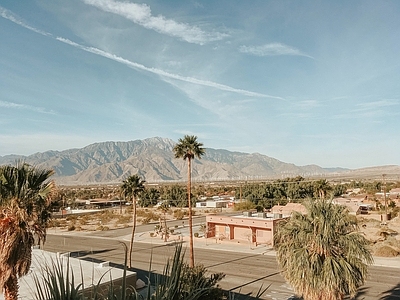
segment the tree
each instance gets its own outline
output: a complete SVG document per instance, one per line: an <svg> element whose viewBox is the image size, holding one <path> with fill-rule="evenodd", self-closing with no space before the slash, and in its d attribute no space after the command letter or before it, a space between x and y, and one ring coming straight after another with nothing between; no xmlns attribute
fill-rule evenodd
<svg viewBox="0 0 400 300"><path fill-rule="evenodd" d="M303 203L307 209L306 215L294 211L290 219L279 224L275 239L275 245L277 252L277 260L282 270L282 274L298 294L306 300L333 300L342 299L348 294L353 297L366 278L368 265L372 263L373 259L368 247L368 242L364 236L357 232L357 222L355 217L348 214L348 210L344 206L336 205L329 201L320 199Z"/></svg>
<svg viewBox="0 0 400 300"><path fill-rule="evenodd" d="M184 207L188 206L187 192L185 188L180 185L176 184L172 185L164 186L161 187L161 193L160 198L168 201L168 204L175 207Z"/></svg>
<svg viewBox="0 0 400 300"><path fill-rule="evenodd" d="M329 183L326 179L320 179L322 180L315 181L313 185L314 185L314 196L315 198L319 197L321 199L325 199L327 195L328 192L332 189Z"/></svg>
<svg viewBox="0 0 400 300"><path fill-rule="evenodd" d="M1 166L0 169L0 283L0 293L3 292L5 300L18 300L18 278L27 274L30 268L32 256L32 247L35 242L35 235L39 241L45 241L47 224L50 217L49 206L50 208L50 197L51 193L55 188L54 182L49 180L50 176L54 173L53 170L40 169L22 162L17 162L15 166Z"/></svg>
<svg viewBox="0 0 400 300"><path fill-rule="evenodd" d="M136 228L136 219L137 215L136 210L137 205L136 202L137 197L140 193L144 191L145 187L144 186L145 180L142 180L139 175L132 175L122 182L121 189L125 197L132 200L133 210L133 220L132 233L130 242L129 255L129 265L130 269L132 266L132 256L134 236Z"/></svg>
<svg viewBox="0 0 400 300"><path fill-rule="evenodd" d="M139 201L139 205L142 207L146 207L157 204L160 197L160 191L156 188L152 188L144 190L142 193L141 193Z"/></svg>
<svg viewBox="0 0 400 300"><path fill-rule="evenodd" d="M190 242L190 267L194 267L194 260L193 239L192 216L191 190L191 161L196 157L200 159L205 153L205 148L202 148L203 144L198 142L196 136L185 135L183 139L179 139L173 150L175 154L175 158L182 158L188 161L188 175L187 192L188 196L189 216L189 232L190 238L189 236Z"/></svg>

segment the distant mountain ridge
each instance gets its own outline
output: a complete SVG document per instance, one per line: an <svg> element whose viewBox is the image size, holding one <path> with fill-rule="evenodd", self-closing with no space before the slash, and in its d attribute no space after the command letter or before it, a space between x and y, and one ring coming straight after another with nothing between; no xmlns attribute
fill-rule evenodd
<svg viewBox="0 0 400 300"><path fill-rule="evenodd" d="M9 155L0 158L0 164L14 164L16 160L21 159L36 166L55 170L54 178L58 184L64 184L68 185L81 184L119 183L130 175L139 174L148 182L179 181L186 181L187 173L186 162L182 159L175 159L173 153L174 141L166 138L156 137L142 140L137 140L125 142L104 142L92 144L80 149L71 149L63 151L48 151L27 156ZM256 153L251 154L218 149L207 148L206 153L201 160L195 159L193 163L192 178L196 181L229 180L266 179L289 177L300 175L304 177L321 176L352 171L347 169L335 168L324 169L316 165L298 166Z"/></svg>

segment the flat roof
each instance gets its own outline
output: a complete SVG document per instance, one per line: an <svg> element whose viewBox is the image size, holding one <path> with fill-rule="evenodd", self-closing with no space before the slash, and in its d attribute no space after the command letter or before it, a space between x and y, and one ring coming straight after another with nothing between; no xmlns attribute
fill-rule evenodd
<svg viewBox="0 0 400 300"><path fill-rule="evenodd" d="M69 257L69 253L63 254L44 251L40 249L33 249L32 254L32 264L29 273L19 279L19 295L18 299L29 300L35 299L35 285L34 278L36 275L39 279L45 266L52 266L53 262L56 266L58 262L62 263L65 271L66 271L67 262L69 262L70 270L72 269L74 276L75 283L78 285L81 281L82 277L85 289L98 284L100 279L102 284L110 281L110 277L114 281L122 277L123 273L123 269L111 267L106 262L101 264L79 259L77 258ZM127 271L127 277L134 275L136 276L136 272ZM0 293L0 300L4 300L4 295Z"/></svg>

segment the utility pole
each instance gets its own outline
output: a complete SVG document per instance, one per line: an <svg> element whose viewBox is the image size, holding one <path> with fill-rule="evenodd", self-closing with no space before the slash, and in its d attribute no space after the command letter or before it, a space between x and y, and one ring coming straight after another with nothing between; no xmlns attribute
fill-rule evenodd
<svg viewBox="0 0 400 300"><path fill-rule="evenodd" d="M385 180L386 174L382 174L383 182L383 192L384 196L385 212L384 223L386 226L388 219L387 205L386 190L386 182Z"/></svg>
<svg viewBox="0 0 400 300"><path fill-rule="evenodd" d="M240 182L240 204L242 201L242 182Z"/></svg>

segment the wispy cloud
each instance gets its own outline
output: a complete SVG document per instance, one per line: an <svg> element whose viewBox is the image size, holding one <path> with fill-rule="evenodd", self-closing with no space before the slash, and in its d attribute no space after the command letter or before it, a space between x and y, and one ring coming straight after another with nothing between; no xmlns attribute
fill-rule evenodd
<svg viewBox="0 0 400 300"><path fill-rule="evenodd" d="M304 100L297 103L297 106L302 109L308 110L309 109L315 108L320 106L320 104L317 100L313 100L309 99L311 100Z"/></svg>
<svg viewBox="0 0 400 300"><path fill-rule="evenodd" d="M313 57L304 53L297 49L280 43L269 43L271 44L267 44L260 46L247 46L243 45L239 47L239 51L243 53L249 54L257 56L276 56L281 55L302 56L314 59L313 58Z"/></svg>
<svg viewBox="0 0 400 300"><path fill-rule="evenodd" d="M84 46L68 39L61 37L56 37L57 40L64 43L80 49L87 52L107 58L126 65L127 66L135 69L144 71L152 73L161 76L161 77L173 79L197 85L211 87L219 90L226 91L243 95L253 97L269 98L279 100L285 100L281 97L275 96L250 91L242 89L238 89L230 86L221 84L211 81L199 79L192 77L188 77L176 74L170 73L160 69L156 68L147 67L143 65L123 58L111 53L102 50L97 48L93 47ZM21 21L16 21L16 18L9 18L1 13L0 16L1 16L21 26L40 34L48 36L53 36L49 33L47 33L32 27L28 25Z"/></svg>
<svg viewBox="0 0 400 300"><path fill-rule="evenodd" d="M390 109L391 107L400 105L400 101L396 99L387 100L389 99L383 99L383 100L361 103L357 104L353 109L351 109L345 113L333 116L333 118L338 119L343 119L366 118L383 117L394 116L398 116L399 114L398 109Z"/></svg>
<svg viewBox="0 0 400 300"><path fill-rule="evenodd" d="M32 111L47 114L56 114L55 111L51 110L48 110L42 107L38 107L27 105L16 103L5 101L1 101L0 99L0 107L4 108L15 109L29 110Z"/></svg>
<svg viewBox="0 0 400 300"><path fill-rule="evenodd" d="M202 45L209 42L223 39L229 36L227 34L218 32L204 32L201 28L169 19L161 15L153 16L150 8L147 4L142 4L123 2L119 2L112 0L83 0L86 4L94 6L104 11L119 15L145 28L164 34L175 37L190 43L193 43Z"/></svg>
<svg viewBox="0 0 400 300"><path fill-rule="evenodd" d="M48 36L52 34L50 34L28 25L22 20L17 16L10 11L0 6L0 16L21 26L42 35Z"/></svg>
<svg viewBox="0 0 400 300"><path fill-rule="evenodd" d="M85 51L113 60L126 65L132 68L149 72L164 77L186 82L198 85L210 87L225 91L241 94L247 96L267 98L271 98L279 100L284 100L283 98L269 95L236 88L221 84L211 81L199 79L191 77L182 76L177 74L170 73L160 69L147 67L143 65L123 58L111 53L102 50L97 48L84 46L70 40L60 37L55 38L62 42L78 48Z"/></svg>
<svg viewBox="0 0 400 300"><path fill-rule="evenodd" d="M400 104L400 101L398 100L388 100L384 99L386 100L373 101L373 102L362 103L358 104L356 110L354 111L368 111L372 110L373 111L375 110Z"/></svg>

